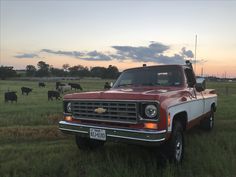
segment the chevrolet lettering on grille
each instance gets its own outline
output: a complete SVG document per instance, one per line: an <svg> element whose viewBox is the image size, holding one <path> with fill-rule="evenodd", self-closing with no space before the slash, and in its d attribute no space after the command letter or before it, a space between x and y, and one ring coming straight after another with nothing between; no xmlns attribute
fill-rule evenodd
<svg viewBox="0 0 236 177"><path fill-rule="evenodd" d="M107 110L103 108L98 108L93 111L100 114L101 114L106 112Z"/></svg>

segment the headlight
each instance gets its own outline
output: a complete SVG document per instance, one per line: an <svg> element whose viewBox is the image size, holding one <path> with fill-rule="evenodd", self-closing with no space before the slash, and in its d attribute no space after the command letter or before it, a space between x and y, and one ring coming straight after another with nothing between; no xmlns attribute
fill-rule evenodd
<svg viewBox="0 0 236 177"><path fill-rule="evenodd" d="M149 118L153 118L157 116L157 107L154 105L147 105L145 108L145 115Z"/></svg>
<svg viewBox="0 0 236 177"><path fill-rule="evenodd" d="M72 111L71 106L71 102L68 102L66 108L67 112L70 113Z"/></svg>

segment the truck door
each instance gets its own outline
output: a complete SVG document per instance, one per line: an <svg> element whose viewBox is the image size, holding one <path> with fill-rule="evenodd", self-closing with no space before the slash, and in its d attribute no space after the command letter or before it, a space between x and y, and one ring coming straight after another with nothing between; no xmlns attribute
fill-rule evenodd
<svg viewBox="0 0 236 177"><path fill-rule="evenodd" d="M194 73L192 69L188 68L186 68L185 71L186 78L188 85L190 101L189 104L188 121L194 120L202 115L203 115L204 111L204 99L201 93L197 92L196 91L195 87L196 81Z"/></svg>

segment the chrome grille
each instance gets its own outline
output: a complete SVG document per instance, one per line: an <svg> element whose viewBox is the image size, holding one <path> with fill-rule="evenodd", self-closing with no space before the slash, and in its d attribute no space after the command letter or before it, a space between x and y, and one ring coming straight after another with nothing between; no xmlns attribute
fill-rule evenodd
<svg viewBox="0 0 236 177"><path fill-rule="evenodd" d="M131 123L137 123L137 104L136 102L122 101L75 101L73 102L72 103L72 113L74 118L79 119L91 120L102 121L110 122ZM103 113L98 113L94 110L98 108L102 108L107 110Z"/></svg>

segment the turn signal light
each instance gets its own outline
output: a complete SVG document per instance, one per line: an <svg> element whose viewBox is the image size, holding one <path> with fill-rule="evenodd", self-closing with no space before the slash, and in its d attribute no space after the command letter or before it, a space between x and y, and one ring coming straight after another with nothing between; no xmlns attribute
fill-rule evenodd
<svg viewBox="0 0 236 177"><path fill-rule="evenodd" d="M168 115L168 127L170 127L171 120L170 113Z"/></svg>
<svg viewBox="0 0 236 177"><path fill-rule="evenodd" d="M158 128L157 123L144 123L144 128L151 129L157 129Z"/></svg>
<svg viewBox="0 0 236 177"><path fill-rule="evenodd" d="M65 116L64 119L66 121L72 121L72 116Z"/></svg>

